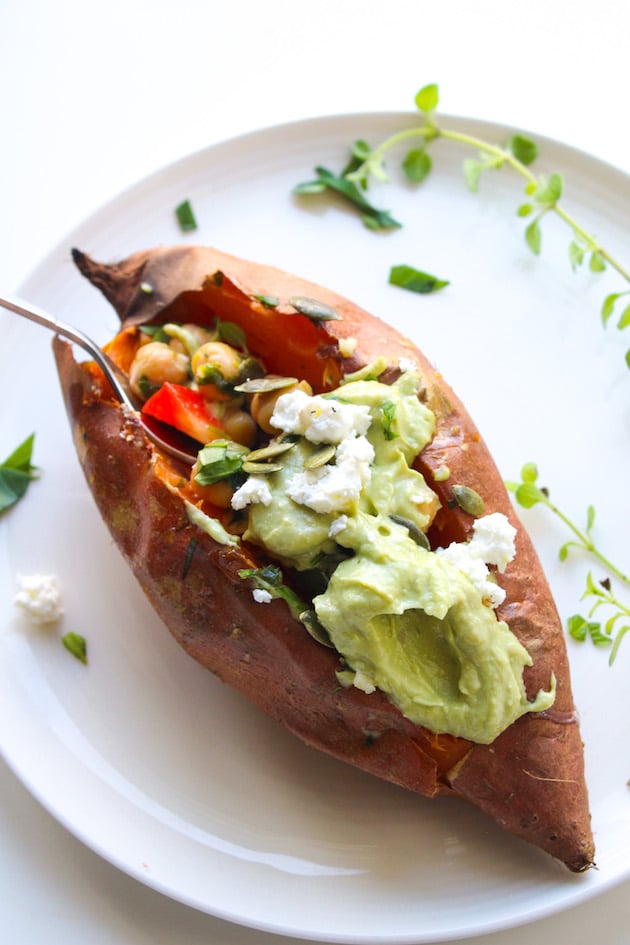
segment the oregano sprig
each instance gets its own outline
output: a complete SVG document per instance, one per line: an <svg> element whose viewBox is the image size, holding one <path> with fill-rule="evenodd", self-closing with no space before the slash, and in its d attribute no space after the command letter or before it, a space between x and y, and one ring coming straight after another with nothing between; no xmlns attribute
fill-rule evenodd
<svg viewBox="0 0 630 945"><path fill-rule="evenodd" d="M434 83L422 87L415 96L415 105L421 117L419 123L391 135L375 147L371 147L362 139L352 145L350 161L338 176L322 168L315 169L319 180L297 185L294 192L301 194L321 193L327 189L333 189L359 210L365 224L374 229L387 229L400 226L388 213L373 209L365 196L371 178L383 184L389 181L385 160L387 154L395 149L404 148L401 166L406 177L413 185L423 182L432 169L432 160L427 148L437 139L444 139L476 151L475 157L467 156L463 162L463 172L468 189L477 193L482 175L488 171L507 167L524 179L524 200L517 208L517 215L527 220L524 235L526 244L535 255L541 254L543 240L542 222L549 214L559 217L572 232L568 248L569 261L574 271L586 263L592 273L601 273L610 266L630 285L630 272L590 233L569 214L561 202L564 190L564 179L558 171L547 175L533 173L531 166L538 156L538 145L524 135L514 134L501 146L439 123L436 114L439 104L439 87ZM601 308L602 323L606 326L615 311L620 311L616 326L620 330L630 326L630 289L608 295ZM630 348L625 355L626 364L630 367Z"/></svg>
<svg viewBox="0 0 630 945"><path fill-rule="evenodd" d="M624 586L630 589L630 577L614 564L599 549L593 534L596 516L594 505L588 505L586 513L586 525L582 528L576 525L550 498L548 489L538 485L538 469L535 463L527 463L521 468L521 482L506 481L507 489L513 493L518 504L527 509L539 504L543 505L562 521L572 534L572 538L564 542L559 549L559 560L566 561L572 548L580 549L595 558L609 575L597 583L590 571L586 580L586 588L580 600L594 598L595 602L589 610L586 618L579 614L572 615L567 622L568 633L575 639L581 642L589 638L595 646L611 646L609 661L611 665L616 656L623 636L630 631L630 608L621 602L612 589L611 574ZM592 619L595 613L603 607L608 607L611 611L603 624Z"/></svg>

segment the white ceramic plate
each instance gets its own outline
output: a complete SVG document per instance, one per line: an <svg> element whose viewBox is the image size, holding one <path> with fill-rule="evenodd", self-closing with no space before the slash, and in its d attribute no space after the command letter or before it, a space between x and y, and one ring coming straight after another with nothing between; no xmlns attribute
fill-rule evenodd
<svg viewBox="0 0 630 945"><path fill-rule="evenodd" d="M603 652L569 643L576 696L581 712L600 869L578 877L457 802L429 802L364 775L302 746L205 672L178 649L145 601L96 514L69 437L46 331L8 316L1 319L2 456L36 429L36 461L43 472L24 500L0 521L0 740L6 759L28 788L74 835L132 876L175 899L238 923L291 936L339 942L435 942L512 926L570 906L628 875L630 742L629 639L612 669ZM516 478L523 461L536 460L555 499L580 522L590 501L597 505L597 536L612 558L627 566L630 377L622 359L628 343L613 327L604 332L597 312L606 293L625 288L613 274L572 273L567 258L568 231L556 220L545 221L544 253L537 259L526 249L516 211L522 183L506 170L483 179L479 195L468 193L461 172L462 150L442 142L434 146L435 171L421 188L408 188L393 169L393 184L371 196L405 224L399 232L374 234L334 201L297 202L291 186L311 177L314 164L342 167L348 143L361 136L375 142L411 120L409 115L374 114L320 119L258 132L195 154L148 178L104 208L59 245L24 285L21 294L105 341L117 323L106 303L76 273L68 255L73 244L106 261L158 243L203 241L239 255L274 264L335 288L404 330L433 358L469 406L507 478ZM627 247L623 226L630 216L629 183L624 175L564 146L544 140L539 169L566 174L568 208L618 255ZM590 562L578 555L560 565L556 550L568 536L551 517L536 509L526 517L565 618L576 610ZM15 575L54 571L64 588L66 614L61 627L45 631L26 628L12 608ZM452 280L447 290L431 296L416 296L387 285L389 266L405 262ZM58 642L64 630L77 630L88 639L89 666L76 662ZM172 208L189 197L199 221L199 232L182 238ZM509 130L459 119L457 126L495 141L504 140Z"/></svg>

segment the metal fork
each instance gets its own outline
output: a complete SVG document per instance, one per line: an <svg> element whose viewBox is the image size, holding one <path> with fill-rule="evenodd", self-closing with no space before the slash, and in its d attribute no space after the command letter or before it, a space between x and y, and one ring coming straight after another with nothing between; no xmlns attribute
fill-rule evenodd
<svg viewBox="0 0 630 945"><path fill-rule="evenodd" d="M157 447L191 466L195 461L198 448L184 449L174 444L173 440L177 433L171 433L169 440L168 427L155 419L143 416L129 386L129 380L118 367L99 347L95 342L79 330L63 322L37 307L18 298L5 296L0 298L0 307L34 322L73 342L85 350L98 365L109 382L118 401L136 414L147 435Z"/></svg>

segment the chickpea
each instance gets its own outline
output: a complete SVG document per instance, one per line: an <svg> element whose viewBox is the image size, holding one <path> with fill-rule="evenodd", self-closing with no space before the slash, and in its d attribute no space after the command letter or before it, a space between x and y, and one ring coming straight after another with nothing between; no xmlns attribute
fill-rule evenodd
<svg viewBox="0 0 630 945"><path fill-rule="evenodd" d="M188 357L171 349L168 345L161 342L149 342L138 349L131 366L129 378L132 391L142 399L147 399L147 386L159 386L166 382L185 384L189 378L189 361Z"/></svg>
<svg viewBox="0 0 630 945"><path fill-rule="evenodd" d="M226 400L231 397L230 391L225 389L225 384L237 379L242 361L241 355L229 345L222 342L209 342L199 346L192 359L192 369L194 378L199 387L200 391L206 399L215 401ZM215 384L211 379L214 374L218 378Z"/></svg>
<svg viewBox="0 0 630 945"><path fill-rule="evenodd" d="M235 442L245 446L251 447L255 442L258 432L258 428L256 423L252 417L247 411L240 409L226 411L223 417L223 425L227 436Z"/></svg>
<svg viewBox="0 0 630 945"><path fill-rule="evenodd" d="M282 395L298 389L303 391L310 396L313 392L309 383L305 381L301 381L295 384L275 390L254 394L251 404L251 415L260 428L265 432L271 434L275 434L279 431L271 425L270 421L274 411L277 400Z"/></svg>

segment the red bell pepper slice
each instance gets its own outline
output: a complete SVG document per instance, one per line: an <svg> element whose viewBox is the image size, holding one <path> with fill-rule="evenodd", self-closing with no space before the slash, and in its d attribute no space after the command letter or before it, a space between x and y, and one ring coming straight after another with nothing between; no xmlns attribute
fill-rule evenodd
<svg viewBox="0 0 630 945"><path fill-rule="evenodd" d="M143 404L142 412L159 420L173 427L201 443L205 444L219 437L224 436L225 432L218 417L212 412L202 394L197 391L175 383L167 382Z"/></svg>

